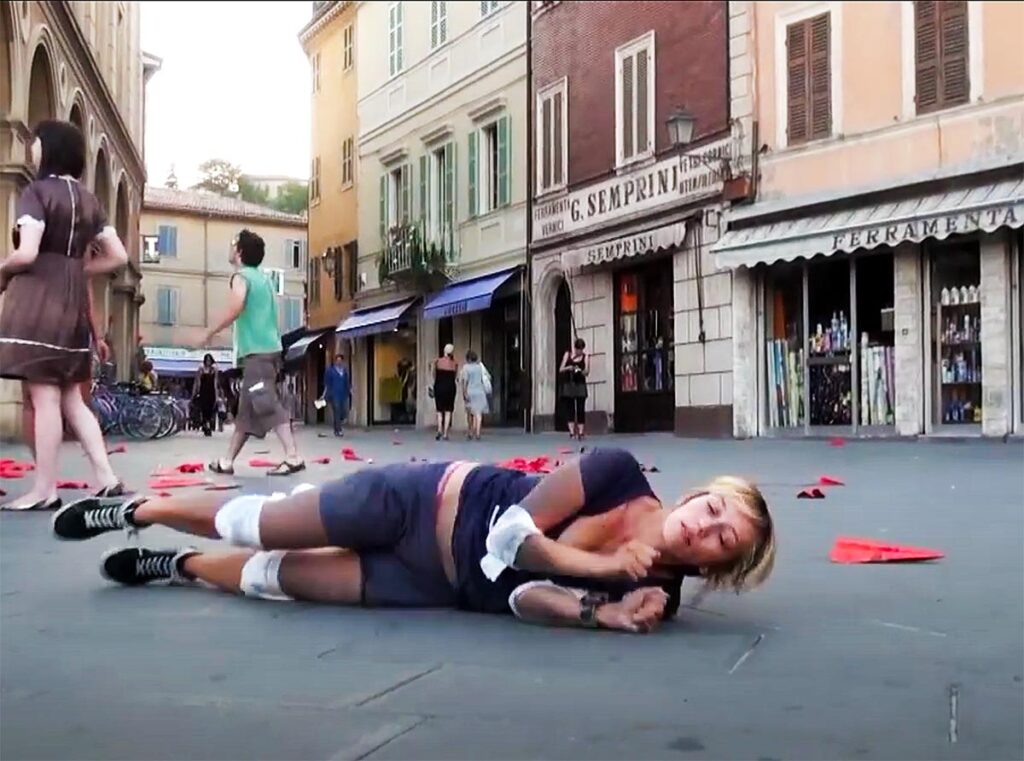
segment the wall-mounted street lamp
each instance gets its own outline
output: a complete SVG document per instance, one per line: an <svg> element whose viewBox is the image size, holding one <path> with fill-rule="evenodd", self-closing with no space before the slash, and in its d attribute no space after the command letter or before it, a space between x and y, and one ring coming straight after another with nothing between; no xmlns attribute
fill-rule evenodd
<svg viewBox="0 0 1024 761"><path fill-rule="evenodd" d="M696 121L696 117L683 108L675 108L666 121L670 139L674 147L682 147L689 144L692 140Z"/></svg>
<svg viewBox="0 0 1024 761"><path fill-rule="evenodd" d="M325 269L329 277L334 278L335 272L336 257L335 257L333 248L327 248L321 256L323 260Z"/></svg>

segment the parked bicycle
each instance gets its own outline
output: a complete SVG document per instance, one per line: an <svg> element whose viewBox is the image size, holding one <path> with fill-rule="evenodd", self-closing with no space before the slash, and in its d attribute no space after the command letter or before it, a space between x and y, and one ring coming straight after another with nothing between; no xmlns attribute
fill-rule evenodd
<svg viewBox="0 0 1024 761"><path fill-rule="evenodd" d="M175 434L186 428L188 420L188 400L178 400L165 393L144 392L141 386L133 381L114 384L94 382L92 392L92 408L98 419L104 434L120 434L136 439L161 439Z"/></svg>

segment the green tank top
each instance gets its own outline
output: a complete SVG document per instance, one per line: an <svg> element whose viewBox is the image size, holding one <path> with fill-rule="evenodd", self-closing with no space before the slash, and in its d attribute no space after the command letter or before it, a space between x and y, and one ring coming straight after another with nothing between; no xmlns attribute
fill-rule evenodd
<svg viewBox="0 0 1024 761"><path fill-rule="evenodd" d="M267 275L255 267L241 267L237 274L245 279L247 287L244 309L235 322L235 338L237 357L241 358L249 355L279 353L282 349L278 325L278 319L275 295L270 280Z"/></svg>

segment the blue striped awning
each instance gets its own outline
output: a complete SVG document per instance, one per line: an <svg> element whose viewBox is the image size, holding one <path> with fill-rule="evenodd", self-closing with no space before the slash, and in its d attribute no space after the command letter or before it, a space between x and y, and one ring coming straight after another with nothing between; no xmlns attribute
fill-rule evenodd
<svg viewBox="0 0 1024 761"><path fill-rule="evenodd" d="M490 306L496 292L518 273L519 267L452 284L433 296L424 306L423 319L438 319L455 315L486 309Z"/></svg>
<svg viewBox="0 0 1024 761"><path fill-rule="evenodd" d="M338 325L336 332L344 338L348 339L387 332L396 330L405 319L415 303L416 298L377 307L359 310L352 312Z"/></svg>
<svg viewBox="0 0 1024 761"><path fill-rule="evenodd" d="M149 360L158 376L173 377L187 377L195 374L201 365L201 361L197 359L153 359ZM227 368L219 367L222 370Z"/></svg>

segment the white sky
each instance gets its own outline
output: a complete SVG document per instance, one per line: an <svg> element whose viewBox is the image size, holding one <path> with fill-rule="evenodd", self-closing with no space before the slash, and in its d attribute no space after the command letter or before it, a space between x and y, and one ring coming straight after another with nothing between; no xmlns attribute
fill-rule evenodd
<svg viewBox="0 0 1024 761"><path fill-rule="evenodd" d="M163 185L173 162L181 188L198 182L197 165L209 158L223 158L239 165L245 173L307 178L309 166L310 105L309 63L298 42L297 33L311 18L311 2L168 2L149 0L141 3L141 43L144 51L163 59L162 68L152 78L147 88L146 161L150 184Z"/></svg>

